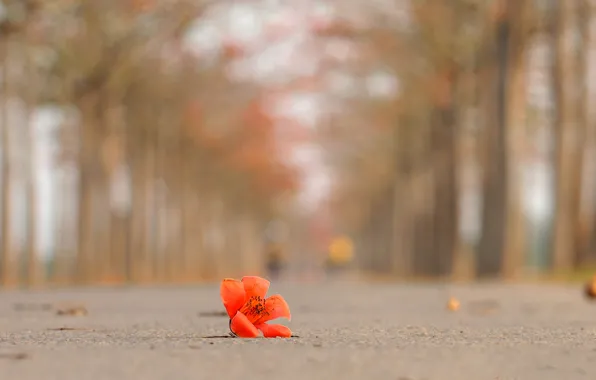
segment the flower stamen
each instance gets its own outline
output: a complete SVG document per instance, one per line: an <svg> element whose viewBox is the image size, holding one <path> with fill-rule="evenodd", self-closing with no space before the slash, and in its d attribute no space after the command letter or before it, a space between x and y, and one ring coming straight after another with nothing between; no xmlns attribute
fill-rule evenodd
<svg viewBox="0 0 596 380"><path fill-rule="evenodd" d="M269 312L266 308L266 300L259 296L251 296L245 304L240 311L245 315L252 321L256 320L264 316L268 316Z"/></svg>

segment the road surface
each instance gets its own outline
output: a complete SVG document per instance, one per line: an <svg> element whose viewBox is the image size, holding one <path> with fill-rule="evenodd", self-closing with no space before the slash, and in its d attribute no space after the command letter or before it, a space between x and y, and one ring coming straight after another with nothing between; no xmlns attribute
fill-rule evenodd
<svg viewBox="0 0 596 380"><path fill-rule="evenodd" d="M278 292L286 296L294 317L289 324L299 337L290 339L263 339L247 340L204 337L227 334L227 317L208 315L221 310L217 286L70 290L39 291L32 293L13 291L0 292L0 379L29 380L135 380L317 379L470 380L498 379L547 380L596 379L596 304L588 303L577 288L569 286L484 284L480 285L361 284L345 282L313 284L273 284L270 294ZM82 304L89 311L87 316L59 316L54 308ZM445 304L451 295L462 303L458 311L448 311Z"/></svg>

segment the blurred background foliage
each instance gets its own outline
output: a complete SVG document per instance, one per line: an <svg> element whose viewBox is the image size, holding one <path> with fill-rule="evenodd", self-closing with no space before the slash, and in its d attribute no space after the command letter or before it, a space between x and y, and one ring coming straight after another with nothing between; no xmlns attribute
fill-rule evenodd
<svg viewBox="0 0 596 380"><path fill-rule="evenodd" d="M3 286L207 281L227 276L283 271L286 276L313 276L340 268L344 273L461 279L488 277L520 278L529 274L577 270L593 265L596 258L596 120L591 106L595 99L594 0L477 0L309 1L295 7L277 1L125 0L3 0L0 4L1 251L0 279Z"/></svg>

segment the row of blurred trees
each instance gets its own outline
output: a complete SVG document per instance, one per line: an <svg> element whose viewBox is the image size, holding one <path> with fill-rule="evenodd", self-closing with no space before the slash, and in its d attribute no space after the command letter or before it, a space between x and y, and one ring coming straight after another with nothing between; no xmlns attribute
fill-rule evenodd
<svg viewBox="0 0 596 380"><path fill-rule="evenodd" d="M262 89L249 83L232 82L225 73L227 65L239 56L237 47L230 45L210 63L182 47L186 30L209 9L207 2L118 0L107 1L37 0L4 0L0 32L2 83L0 94L2 142L2 201L0 279L2 285L56 283L88 283L134 281L190 281L258 271L262 268L262 233L264 225L280 212L279 201L296 189L296 175L280 156L275 141L274 121L268 115ZM60 145L54 177L59 187L56 199L55 246L49 254L39 252L39 211L35 152L36 136L31 118L37 108L53 106L65 115L55 133ZM13 193L19 176L26 182L27 236L23 244L14 239L15 218ZM18 123L12 114L20 113L24 116Z"/></svg>
<svg viewBox="0 0 596 380"><path fill-rule="evenodd" d="M285 215L292 194L298 189L298 172L288 164L276 141L276 120L269 112L270 88L230 78L230 64L244 58L243 46L225 42L219 55L200 57L184 48L185 34L197 20L208 17L212 3L183 0L162 1L140 0L76 1L3 0L0 14L2 199L0 278L3 284L55 282L190 281L263 270L263 229L270 220ZM326 95L325 116L317 128L329 165L337 176L330 202L335 228L349 233L358 242L358 269L397 275L455 276L465 271L477 276L516 275L525 265L531 238L522 205L523 170L534 129L550 130L555 146L550 159L555 168L555 206L549 267L566 270L593 261L596 250L595 202L582 198L591 174L587 172L590 150L596 147L596 125L590 115L587 88L591 42L589 29L594 7L591 0L403 0L379 9L362 0L335 4L336 18L303 26L314 34L310 48L318 54L318 70L307 80ZM64 116L55 136L59 143L55 179L59 187L56 198L55 243L50 256L39 251L38 149L33 117L42 106L58 109ZM549 48L547 82L554 104L537 118L528 104L530 49L542 40ZM482 218L479 242L464 239L460 231L462 201L470 171L480 177ZM335 78L358 84L375 77L390 91L382 95L361 89L351 93L323 88ZM15 239L16 210L13 194L23 189L26 197L26 240Z"/></svg>
<svg viewBox="0 0 596 380"><path fill-rule="evenodd" d="M592 263L596 257L596 188L588 183L596 174L584 170L591 167L589 152L596 147L596 119L590 118L588 86L589 52L594 49L590 33L594 4L591 0L536 1L532 0L422 0L409 2L409 23L398 23L390 14L371 15L375 21L365 26L336 25L322 32L327 37L355 40L361 52L357 67L361 70L384 66L401 79L397 96L381 99L350 99L351 112L332 115L322 138L327 142L330 162L344 173L335 189L331 207L343 228L351 232L358 242L361 254L357 266L369 271L408 276L517 276L526 265L531 242L527 217L522 206L523 164L527 164L531 137L537 128L551 133L554 145L550 159L555 171L554 189L555 201L548 265L553 270L568 270ZM553 101L541 119L534 117L528 103L530 75L535 75L529 65L531 50L538 42L545 43L550 53L547 57L548 74L545 79ZM469 171L479 174L481 191L481 219L480 236L477 242L463 239L459 229L462 193L468 186Z"/></svg>

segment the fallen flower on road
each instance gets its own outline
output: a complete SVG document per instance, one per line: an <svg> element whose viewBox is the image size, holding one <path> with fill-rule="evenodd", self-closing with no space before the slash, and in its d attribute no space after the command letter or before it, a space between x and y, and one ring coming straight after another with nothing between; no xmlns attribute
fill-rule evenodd
<svg viewBox="0 0 596 380"><path fill-rule="evenodd" d="M584 293L586 297L592 299L596 298L596 276L595 276L585 285L584 289Z"/></svg>
<svg viewBox="0 0 596 380"><path fill-rule="evenodd" d="M447 309L451 311L455 311L459 310L460 306L460 302L455 298L454 297L450 297L447 304Z"/></svg>
<svg viewBox="0 0 596 380"><path fill-rule="evenodd" d="M266 322L279 318L291 319L289 306L281 295L275 295L265 298L270 285L269 280L256 276L244 276L241 281L235 279L227 278L222 281L220 289L220 295L225 308L230 319L229 324L230 331L237 337L248 338L254 338L259 336L261 331L264 337L270 338L279 337L291 337L292 333L288 327L278 324L270 324Z"/></svg>

